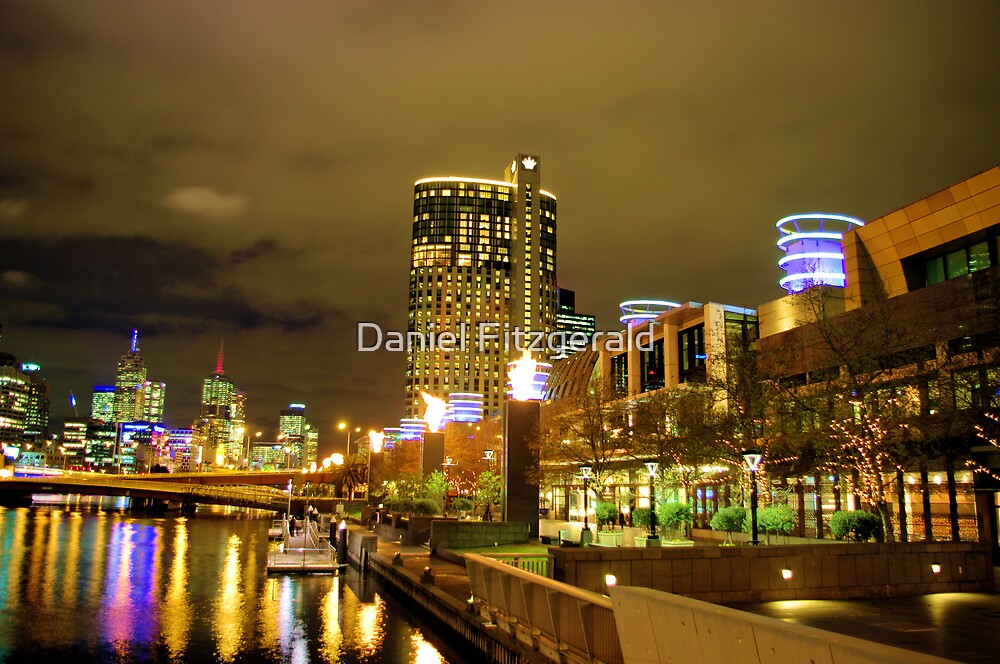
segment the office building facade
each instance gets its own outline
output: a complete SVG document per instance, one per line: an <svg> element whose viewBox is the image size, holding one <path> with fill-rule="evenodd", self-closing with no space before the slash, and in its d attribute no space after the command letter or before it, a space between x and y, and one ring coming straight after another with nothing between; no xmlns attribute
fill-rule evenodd
<svg viewBox="0 0 1000 664"><path fill-rule="evenodd" d="M408 345L405 414L415 418L422 410L421 390L444 399L452 392L482 394L485 412L499 414L505 389L507 362L521 352L504 343L505 333L516 331L547 334L554 332L557 310L556 289L556 196L542 189L539 157L520 153L505 170L501 180L454 177L436 177L419 180L414 187L408 333L427 341L446 332L466 339L465 347L439 348L430 343Z"/></svg>
<svg viewBox="0 0 1000 664"><path fill-rule="evenodd" d="M291 457L302 467L306 467L317 461L319 431L308 420L305 413L306 407L303 403L291 403L287 409L281 409L279 417L279 435L283 446L289 447Z"/></svg>
<svg viewBox="0 0 1000 664"><path fill-rule="evenodd" d="M193 424L195 443L205 448L205 460L219 465L238 463L246 454L244 442L245 424L245 407L246 395L235 387L232 381L225 375L223 350L220 348L215 371L204 379L199 418Z"/></svg>

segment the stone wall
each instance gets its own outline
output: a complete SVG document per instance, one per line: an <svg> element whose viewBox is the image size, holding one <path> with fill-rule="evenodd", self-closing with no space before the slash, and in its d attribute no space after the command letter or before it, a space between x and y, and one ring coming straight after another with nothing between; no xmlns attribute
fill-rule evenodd
<svg viewBox="0 0 1000 664"><path fill-rule="evenodd" d="M431 525L431 535L430 546L432 551L439 549L469 548L501 544L524 543L529 539L528 524L517 522L479 522L473 521L435 520Z"/></svg>
<svg viewBox="0 0 1000 664"><path fill-rule="evenodd" d="M962 543L929 543L761 546L670 548L549 548L554 558L554 578L593 592L605 593L605 574L615 574L619 585L645 587L716 603L726 603L796 599L829 599L915 595L940 592L993 592L995 588L989 544ZM791 569L792 577L786 580L782 577L782 569ZM932 572L932 562L940 565L940 573Z"/></svg>

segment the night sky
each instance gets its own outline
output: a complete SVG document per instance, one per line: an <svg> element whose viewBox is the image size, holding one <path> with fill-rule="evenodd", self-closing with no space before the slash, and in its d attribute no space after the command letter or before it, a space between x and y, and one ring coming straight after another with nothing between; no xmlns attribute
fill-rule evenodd
<svg viewBox="0 0 1000 664"><path fill-rule="evenodd" d="M517 151L541 155L542 185L559 197L559 285L577 291L577 310L598 315L598 329L617 329L617 302L638 296L755 306L779 296L775 220L790 213L823 210L872 219L1000 163L1000 2L503 2L120 2L5 0L0 4L0 295L1 349L42 365L51 386L55 422L70 414L69 390L88 406L93 384L110 382L134 326L152 379L167 381L169 423L186 426L196 414L202 378L213 370L220 340L225 339L227 373L247 394L250 427L274 432L279 409L292 401L306 402L329 450L336 420L387 427L402 415L403 355L355 352L355 323L372 320L395 330L405 326L413 181L426 176L461 175L498 179Z"/></svg>

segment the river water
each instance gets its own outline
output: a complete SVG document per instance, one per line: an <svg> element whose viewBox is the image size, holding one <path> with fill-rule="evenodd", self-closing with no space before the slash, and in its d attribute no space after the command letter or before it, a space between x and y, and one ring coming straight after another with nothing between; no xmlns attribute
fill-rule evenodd
<svg viewBox="0 0 1000 664"><path fill-rule="evenodd" d="M107 501L0 510L0 662L64 663L81 662L275 662L458 663L473 660L473 654L450 648L373 579L366 579L351 568L344 576L266 576L265 570L271 514L224 508L202 508L192 517L140 518L124 512L122 503Z"/></svg>

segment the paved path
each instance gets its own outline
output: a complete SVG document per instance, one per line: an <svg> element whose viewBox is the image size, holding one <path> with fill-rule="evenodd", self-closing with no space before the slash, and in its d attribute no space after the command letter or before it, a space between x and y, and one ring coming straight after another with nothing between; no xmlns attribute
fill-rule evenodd
<svg viewBox="0 0 1000 664"><path fill-rule="evenodd" d="M396 551L400 553L405 568L415 574L420 575L426 567L430 567L435 579L435 586L450 595L464 602L468 600L471 595L471 589L466 568L462 565L448 561L436 556L431 556L428 548L416 546L405 546L380 536L376 556L390 565Z"/></svg>

